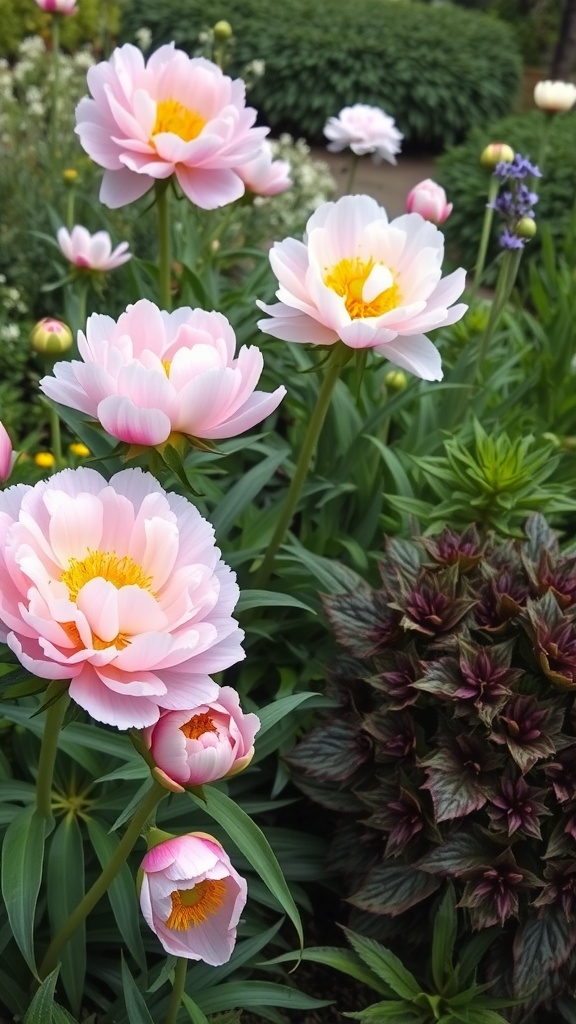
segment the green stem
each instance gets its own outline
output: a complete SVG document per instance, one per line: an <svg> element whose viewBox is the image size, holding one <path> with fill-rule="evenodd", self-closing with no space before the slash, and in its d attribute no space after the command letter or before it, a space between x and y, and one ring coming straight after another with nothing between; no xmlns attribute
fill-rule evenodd
<svg viewBox="0 0 576 1024"><path fill-rule="evenodd" d="M158 181L155 186L156 192L158 227L159 288L159 299L161 308L171 311L171 239L170 226L168 181Z"/></svg>
<svg viewBox="0 0 576 1024"><path fill-rule="evenodd" d="M71 231L74 225L75 201L75 183L71 183L67 185L68 189L66 208L66 223L69 231Z"/></svg>
<svg viewBox="0 0 576 1024"><path fill-rule="evenodd" d="M344 194L351 194L351 192L355 178L359 160L359 156L357 154L353 154L351 159L349 172Z"/></svg>
<svg viewBox="0 0 576 1024"><path fill-rule="evenodd" d="M155 781L143 797L115 851L106 866L80 902L72 912L52 940L45 955L39 970L39 977L42 981L58 965L62 951L97 903L107 891L116 876L125 863L144 827L159 801L166 795L167 790Z"/></svg>
<svg viewBox="0 0 576 1024"><path fill-rule="evenodd" d="M63 461L61 435L61 430L59 417L55 408L52 404L49 411L49 415L51 442L51 448L54 459L54 473L63 468Z"/></svg>
<svg viewBox="0 0 576 1024"><path fill-rule="evenodd" d="M41 746L36 784L36 806L41 815L49 822L52 818L52 788L55 762L58 748L59 735L69 701L68 691L64 690L59 697L47 708ZM46 700L52 698L67 685L59 681L52 681L46 691Z"/></svg>
<svg viewBox="0 0 576 1024"><path fill-rule="evenodd" d="M555 115L554 113L544 113L544 122L540 139L540 145L536 165L542 174L543 172L543 167L546 154L548 148L550 133ZM530 188L533 189L538 179L533 178L529 184Z"/></svg>
<svg viewBox="0 0 576 1024"><path fill-rule="evenodd" d="M165 1020L165 1024L177 1024L177 1019L182 1000L182 996L185 990L186 975L188 963L187 959L179 957L176 961L173 986Z"/></svg>
<svg viewBox="0 0 576 1024"><path fill-rule="evenodd" d="M51 125L51 156L54 161L57 155L58 135L58 103L60 68L60 16L57 14L53 14L51 23L52 35L52 53L53 73L52 96Z"/></svg>
<svg viewBox="0 0 576 1024"><path fill-rule="evenodd" d="M273 569L276 556L296 509L302 487L305 481L328 410L332 394L343 367L354 353L339 341L326 365L325 375L308 427L302 446L294 474L285 499L275 530L262 562L254 577L254 588L261 588L268 580Z"/></svg>
<svg viewBox="0 0 576 1024"><path fill-rule="evenodd" d="M471 377L472 383L475 383L478 373L487 353L502 312L511 294L516 279L523 249L505 252L501 267L486 329L482 337Z"/></svg>
<svg viewBox="0 0 576 1024"><path fill-rule="evenodd" d="M476 296L484 270L492 225L494 212L492 205L498 193L500 183L498 178L492 176L488 191L488 202L486 206L482 230L475 267L475 270L470 299L472 300Z"/></svg>

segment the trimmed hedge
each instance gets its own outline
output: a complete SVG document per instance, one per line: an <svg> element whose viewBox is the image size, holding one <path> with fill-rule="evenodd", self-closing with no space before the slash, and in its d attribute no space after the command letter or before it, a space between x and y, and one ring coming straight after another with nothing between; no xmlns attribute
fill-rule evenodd
<svg viewBox="0 0 576 1024"><path fill-rule="evenodd" d="M494 141L506 142L515 150L537 162L540 150L540 141L544 124L544 116L539 110L494 121L485 128L473 131L465 143L452 149L437 161L435 179L443 185L454 208L450 217L442 227L451 257L465 267L471 268L475 261L484 213L489 175L479 164L479 157L485 146ZM540 198L535 208L537 223L547 222L556 242L561 243L569 231L576 190L576 111L556 117L552 124L543 165L543 176L535 186ZM538 257L540 249L539 234L526 246L521 266L521 272L528 261ZM496 216L488 258L494 258L499 252Z"/></svg>
<svg viewBox="0 0 576 1024"><path fill-rule="evenodd" d="M407 141L438 150L463 139L470 129L511 111L520 84L521 62L512 31L505 25L483 15L450 6L434 6L390 0L296 0L214 0L207 20L205 0L162 0L129 0L122 21L122 37L129 41L143 24L152 31L154 46L173 40L190 53L198 48L198 35L220 19L228 19L235 33L229 71L237 76L252 59L264 59L267 70L251 91L250 100L275 133L285 130L313 141L323 141L322 129L328 117L350 103L363 102L381 106L395 118Z"/></svg>

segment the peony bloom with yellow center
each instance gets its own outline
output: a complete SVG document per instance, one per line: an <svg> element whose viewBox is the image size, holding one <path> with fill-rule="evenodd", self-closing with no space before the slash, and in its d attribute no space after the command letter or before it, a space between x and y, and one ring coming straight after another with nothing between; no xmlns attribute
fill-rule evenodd
<svg viewBox="0 0 576 1024"><path fill-rule="evenodd" d="M236 872L222 846L212 837L202 833L193 833L172 838L152 847L145 856L141 864L142 880L140 892L140 904L145 920L157 936L167 953L193 960L201 960L213 966L225 963L230 959L236 940L236 928L247 897L246 881Z"/></svg>
<svg viewBox="0 0 576 1024"><path fill-rule="evenodd" d="M361 195L343 197L335 203L326 203L319 207L308 221L304 242L289 238L272 246L270 261L279 283L276 305L257 304L272 318L259 321L258 326L264 332L287 341L331 346L339 340L352 349L372 348L393 363L426 380L442 379L441 359L438 351L424 332L453 323L462 317L468 307L463 304L452 305L465 289L465 271L461 268L442 279L444 237L440 230L417 213L409 213L389 222L385 210L372 198Z"/></svg>
<svg viewBox="0 0 576 1024"><path fill-rule="evenodd" d="M146 731L145 740L150 749L156 765L169 779L181 785L195 786L213 782L238 773L248 765L254 754L254 737L261 724L256 714L243 712L240 706L238 693L231 687L225 686L220 688L217 699L208 704L203 704L185 711L163 713L156 724Z"/></svg>
<svg viewBox="0 0 576 1024"><path fill-rule="evenodd" d="M120 207L141 197L158 181L175 176L182 190L192 202L204 209L212 209L235 201L244 194L244 183L236 168L258 157L267 128L253 128L257 111L245 106L245 84L227 77L216 64L203 58L191 58L172 44L160 47L146 61L140 49L129 43L114 51L110 59L88 69L88 81L91 97L82 99L77 109L77 133L84 149L93 160L105 169L100 195L101 202L112 208Z"/></svg>
<svg viewBox="0 0 576 1024"><path fill-rule="evenodd" d="M108 483L95 469L67 469L34 486L11 486L0 494L0 637L30 672L44 679L70 680L69 695L95 719L124 729L148 727L157 721L162 710L182 710L216 699L220 690L210 676L242 659L242 632L231 615L239 595L234 575L220 559L212 528L188 500L165 491L152 475L130 468L114 475Z"/></svg>

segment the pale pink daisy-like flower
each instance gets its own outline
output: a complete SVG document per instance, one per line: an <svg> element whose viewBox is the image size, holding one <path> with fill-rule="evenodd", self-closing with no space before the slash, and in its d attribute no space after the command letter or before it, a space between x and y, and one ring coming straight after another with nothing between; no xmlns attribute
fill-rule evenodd
<svg viewBox="0 0 576 1024"><path fill-rule="evenodd" d="M37 6L47 13L54 13L66 15L70 15L74 14L77 8L77 0L35 0Z"/></svg>
<svg viewBox="0 0 576 1024"><path fill-rule="evenodd" d="M0 637L29 671L40 678L70 680L69 695L94 718L122 729L147 727L157 721L161 709L178 710L216 699L220 690L209 676L243 659L242 632L231 614L239 596L234 574L222 563L212 527L186 498L164 491L152 475L137 469L122 470L108 481L92 468L67 469L33 486L15 485L0 493Z"/></svg>
<svg viewBox="0 0 576 1024"><path fill-rule="evenodd" d="M236 338L229 321L221 313L183 307L171 313L162 311L150 300L142 299L127 308L117 321L106 315L94 314L88 318L86 333L78 332L78 349L82 359L56 363L53 376L45 376L40 383L41 390L53 400L96 418L110 435L126 443L150 446L161 444L176 434L205 439L221 439L235 436L260 422L278 406L287 391L281 386L271 393L254 391L263 369L263 358L259 348L243 346L235 359Z"/></svg>
<svg viewBox="0 0 576 1024"><path fill-rule="evenodd" d="M349 148L357 155L373 154L373 161L378 162L384 159L392 164L396 163L395 155L400 152L403 135L396 127L394 119L378 107L359 103L342 109L337 117L330 117L324 128L324 135L330 140L327 147L329 151L336 152Z"/></svg>
<svg viewBox="0 0 576 1024"><path fill-rule="evenodd" d="M75 266L82 269L104 272L117 268L131 259L132 255L128 251L128 242L122 242L113 250L112 243L109 233L103 230L97 232L93 235L84 227L80 225L74 225L70 233L64 226L58 229L56 237L60 248L64 256Z"/></svg>
<svg viewBox="0 0 576 1024"><path fill-rule="evenodd" d="M176 956L194 960L201 960L213 966L221 965L230 959L236 940L236 928L247 898L247 884L234 868L223 848L213 837L203 833L193 833L166 840L152 847L145 856L141 865L140 905L145 920L157 936L165 951Z"/></svg>
<svg viewBox="0 0 576 1024"><path fill-rule="evenodd" d="M264 196L270 196L278 194L286 190L293 184L290 176L291 166L289 162L284 160L274 160L272 148L268 140L264 140L259 155L252 160L236 169L248 190L257 195Z"/></svg>
<svg viewBox="0 0 576 1024"><path fill-rule="evenodd" d="M248 765L254 754L254 737L260 726L259 717L253 713L244 713L240 706L238 693L231 687L224 686L220 688L217 698L208 703L200 704L186 711L164 712L154 726L145 731L145 740L150 749L156 765L168 778L182 785L203 785L240 772Z"/></svg>
<svg viewBox="0 0 576 1024"><path fill-rule="evenodd" d="M439 352L423 332L453 323L462 317L467 308L465 304L451 305L465 288L465 270L459 269L442 279L441 272L444 249L444 237L438 228L415 213L403 215L389 222L385 211L371 197L358 195L345 197L319 207L308 221L304 243L290 238L272 246L270 260L280 286L276 294L279 302L271 305L257 304L272 318L258 321L259 328L266 333L290 342L332 345L339 341L354 349L372 348L395 364L427 380L441 380L442 372Z"/></svg>
<svg viewBox="0 0 576 1024"><path fill-rule="evenodd" d="M82 98L77 108L77 132L84 149L95 162L105 168L100 194L101 202L112 208L120 207L141 197L158 181L175 176L185 195L200 208L211 209L233 202L244 194L244 183L235 168L257 157L267 128L253 128L257 111L245 106L245 84L227 77L217 65L203 58L191 58L172 44L162 46L145 61L140 48L126 44L114 51L110 59L89 69L87 79L92 98Z"/></svg>
<svg viewBox="0 0 576 1024"><path fill-rule="evenodd" d="M0 420L0 483L4 483L10 475L12 469L17 457L17 453L13 451L10 437L3 423Z"/></svg>
<svg viewBox="0 0 576 1024"><path fill-rule="evenodd" d="M445 190L431 179L425 179L416 185L408 194L406 208L408 213L417 212L425 219L437 225L443 223L449 216L453 208L453 203L448 203Z"/></svg>

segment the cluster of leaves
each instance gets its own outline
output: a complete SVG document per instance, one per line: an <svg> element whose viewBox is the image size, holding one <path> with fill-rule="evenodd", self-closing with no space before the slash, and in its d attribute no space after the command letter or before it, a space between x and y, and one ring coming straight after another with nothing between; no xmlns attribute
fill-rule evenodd
<svg viewBox="0 0 576 1024"><path fill-rule="evenodd" d="M492 120L484 126L474 129L464 143L451 149L437 161L437 179L445 188L454 208L450 218L443 226L449 252L456 262L470 268L474 265L486 205L489 175L480 165L480 155L489 142L504 141L517 151L537 162L540 156L541 140L545 127L545 114L535 111ZM538 224L546 224L556 242L560 243L569 235L576 182L576 113L571 112L554 118L549 132L543 168L543 177L536 183L539 200L535 210ZM541 247L541 231L526 247L520 270L521 280L525 280L528 265L535 260L539 262ZM495 225L488 258L494 258L499 250Z"/></svg>
<svg viewBox="0 0 576 1024"><path fill-rule="evenodd" d="M332 867L345 875L357 922L413 951L430 941L426 921L431 897L452 881L467 931L498 928L483 964L484 979L494 982L494 994L522 1000L521 1010L512 1010L512 1019L532 1022L538 1005L554 1005L558 1016L566 1012L565 995L576 982L576 856L576 726L573 709L576 686L576 557L560 553L557 540L541 516L529 518L524 542L481 541L473 526L459 535L446 528L439 535L412 542L389 540L377 590L364 585L326 599L326 608L341 648L329 680L329 694L339 703L336 711L303 739L289 759L300 786L311 797L340 815L332 850Z"/></svg>
<svg viewBox="0 0 576 1024"><path fill-rule="evenodd" d="M227 19L234 29L235 41L229 70L236 75L253 58L265 60L265 74L255 85L250 97L272 128L320 141L326 120L347 104L361 102L382 106L394 117L407 140L438 149L464 138L469 129L510 111L520 82L521 63L512 33L507 26L481 14L414 3L399 5L388 0L342 0L338 5L322 0L311 6L306 0L287 0L280 6L271 0L219 0L210 7L211 20ZM122 36L129 40L143 23L152 30L155 45L174 39L190 51L195 48L199 33L207 27L205 5L199 0L194 0L183 10L178 0L168 0L161 6L148 0L129 5L123 18ZM381 33L373 30L375 25L385 26Z"/></svg>

